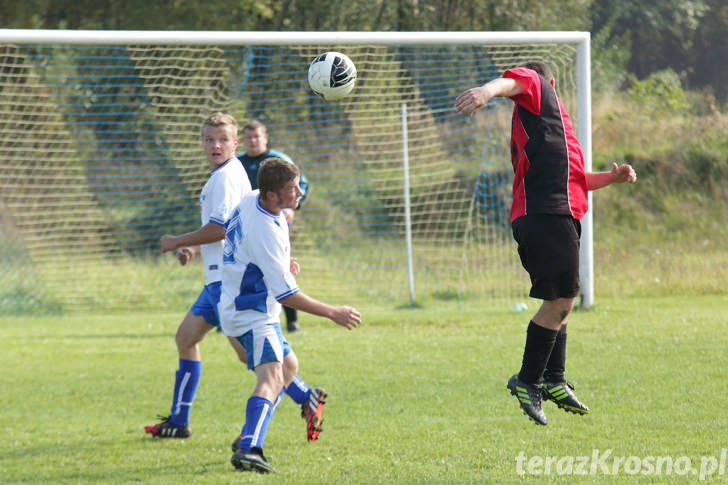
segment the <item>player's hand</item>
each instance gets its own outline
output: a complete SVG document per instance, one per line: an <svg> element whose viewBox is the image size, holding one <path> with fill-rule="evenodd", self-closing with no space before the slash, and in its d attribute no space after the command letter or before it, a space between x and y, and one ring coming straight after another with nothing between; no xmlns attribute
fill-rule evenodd
<svg viewBox="0 0 728 485"><path fill-rule="evenodd" d="M460 94L456 99L455 107L458 113L472 115L485 105L491 97L488 93L488 90L482 86L469 89Z"/></svg>
<svg viewBox="0 0 728 485"><path fill-rule="evenodd" d="M355 308L347 306L339 306L334 308L334 312L331 318L334 322L345 327L350 330L356 328L361 322L361 315Z"/></svg>
<svg viewBox="0 0 728 485"><path fill-rule="evenodd" d="M295 258L291 258L290 261L290 271L295 277L300 271L300 266L297 262Z"/></svg>
<svg viewBox="0 0 728 485"><path fill-rule="evenodd" d="M193 259L195 255L191 248L185 247L177 250L176 256L179 262L183 266Z"/></svg>
<svg viewBox="0 0 728 485"><path fill-rule="evenodd" d="M165 252L175 250L177 247L176 241L176 237L171 235L163 235L160 239L162 252Z"/></svg>
<svg viewBox="0 0 728 485"><path fill-rule="evenodd" d="M632 183L636 182L637 177L635 171L630 165L626 164L618 165L615 161L612 166L611 173L612 178L614 183L623 183L627 182Z"/></svg>
<svg viewBox="0 0 728 485"><path fill-rule="evenodd" d="M295 209L285 208L281 211L288 225L290 226L295 216Z"/></svg>

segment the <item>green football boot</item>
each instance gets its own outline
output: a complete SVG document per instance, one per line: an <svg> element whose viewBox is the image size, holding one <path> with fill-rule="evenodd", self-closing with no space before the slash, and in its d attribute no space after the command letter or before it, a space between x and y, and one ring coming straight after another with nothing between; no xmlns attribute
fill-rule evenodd
<svg viewBox="0 0 728 485"><path fill-rule="evenodd" d="M542 389L544 399L552 401L560 408L568 412L584 415L590 412L589 408L585 404L581 403L574 393L574 386L566 381L558 382L552 382L544 381Z"/></svg>
<svg viewBox="0 0 728 485"><path fill-rule="evenodd" d="M542 384L528 384L520 380L518 374L514 374L508 381L507 387L510 391L518 400L520 406L526 415L537 424L543 425L547 425L547 418L542 408L541 403L543 388Z"/></svg>

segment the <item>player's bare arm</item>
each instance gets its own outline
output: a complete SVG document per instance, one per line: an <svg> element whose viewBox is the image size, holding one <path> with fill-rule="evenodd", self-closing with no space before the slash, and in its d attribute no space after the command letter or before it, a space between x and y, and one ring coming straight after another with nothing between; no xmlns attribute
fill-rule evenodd
<svg viewBox="0 0 728 485"><path fill-rule="evenodd" d="M590 172L586 173L587 189L591 191L599 189L615 183L635 183L637 179L636 173L630 165L626 164L619 165L615 162L614 162L610 171L600 172Z"/></svg>
<svg viewBox="0 0 728 485"><path fill-rule="evenodd" d="M330 305L312 298L302 292L298 292L279 301L282 304L312 314L328 318L340 325L350 330L356 328L361 322L361 315L355 308L348 306L336 306Z"/></svg>
<svg viewBox="0 0 728 485"><path fill-rule="evenodd" d="M209 222L197 230L192 232L180 235L163 235L160 239L162 252L172 251L184 246L193 246L215 242L224 239L225 235L225 228L220 224L213 222Z"/></svg>
<svg viewBox="0 0 728 485"><path fill-rule="evenodd" d="M494 97L505 97L514 96L522 92L522 86L517 83L516 80L508 78L498 78L488 82L481 86L466 90L457 97L455 106L457 111L462 114L472 115L485 105L488 101Z"/></svg>

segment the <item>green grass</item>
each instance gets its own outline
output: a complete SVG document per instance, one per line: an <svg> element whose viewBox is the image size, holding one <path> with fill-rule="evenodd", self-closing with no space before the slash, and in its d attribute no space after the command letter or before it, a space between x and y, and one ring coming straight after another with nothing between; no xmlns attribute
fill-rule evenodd
<svg viewBox="0 0 728 485"><path fill-rule="evenodd" d="M515 472L517 455L550 457L587 456L610 449L613 457L688 456L697 469L702 456L719 456L728 445L725 399L728 297L720 296L599 299L594 310L574 312L569 329L568 377L576 383L578 396L592 408L592 414L579 418L545 403L550 425L541 428L529 423L505 388L506 379L519 367L529 313L405 310L379 313L352 333L317 318L302 317L303 332L289 338L301 362L300 374L309 384L325 386L331 395L326 408L326 428L318 442L307 444L299 409L287 398L279 407L266 438L266 455L280 473L270 477L235 472L230 464L230 443L240 429L244 403L253 387L253 374L242 369L222 335L213 333L203 342L203 375L192 413L192 439L180 441L152 440L141 429L169 409L177 357L172 337L182 313L141 313L0 319L1 408L0 481L9 483L513 483L520 481L548 483L688 483L698 476L620 474L520 476ZM716 472L707 482L726 480Z"/></svg>

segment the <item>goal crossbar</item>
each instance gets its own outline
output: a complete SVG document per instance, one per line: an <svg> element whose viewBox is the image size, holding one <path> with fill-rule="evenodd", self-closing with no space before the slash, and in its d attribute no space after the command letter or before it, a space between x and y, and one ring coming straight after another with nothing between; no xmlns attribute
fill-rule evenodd
<svg viewBox="0 0 728 485"><path fill-rule="evenodd" d="M53 30L31 29L0 29L0 41L9 42L124 45L131 43L138 45L169 44L182 45L287 45L294 44L325 45L331 44L352 45L370 44L375 45L417 45L434 43L445 44L488 43L492 44L529 43L581 43L589 40L590 32L552 31L526 32L515 31L493 32L462 31L458 32L366 32L361 31L327 32L294 31L290 32L256 31L229 32L225 31L158 31L136 30Z"/></svg>

